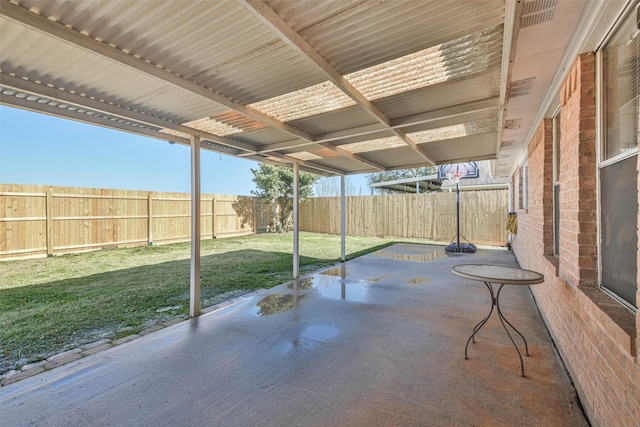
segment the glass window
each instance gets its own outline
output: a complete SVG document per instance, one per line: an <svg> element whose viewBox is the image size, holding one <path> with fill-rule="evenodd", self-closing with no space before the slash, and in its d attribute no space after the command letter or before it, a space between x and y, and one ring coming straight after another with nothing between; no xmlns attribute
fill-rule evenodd
<svg viewBox="0 0 640 427"><path fill-rule="evenodd" d="M601 285L608 290L632 306L636 306L637 256L637 217L638 213L637 192L637 156L633 156L600 169L600 182L602 187L601 198L601 244L602 260Z"/></svg>
<svg viewBox="0 0 640 427"><path fill-rule="evenodd" d="M600 200L600 286L632 309L637 308L636 293L637 288L638 212L637 157L638 120L638 36L640 32L636 27L636 16L634 12L625 19L602 50L602 79L603 139L600 152L599 176Z"/></svg>
<svg viewBox="0 0 640 427"><path fill-rule="evenodd" d="M553 152L552 156L553 160L553 226L554 248L554 255L559 257L560 249L560 240L559 236L560 224L560 146L561 130L560 126L561 122L561 114L560 110L553 119Z"/></svg>
<svg viewBox="0 0 640 427"><path fill-rule="evenodd" d="M520 169L520 205L520 209L528 209L528 164L524 164Z"/></svg>
<svg viewBox="0 0 640 427"><path fill-rule="evenodd" d="M638 130L638 36L640 32L636 27L635 13L631 15L616 31L611 39L602 50L603 90L603 107L605 126L603 150L602 155L604 160L623 154L638 146L637 136Z"/></svg>

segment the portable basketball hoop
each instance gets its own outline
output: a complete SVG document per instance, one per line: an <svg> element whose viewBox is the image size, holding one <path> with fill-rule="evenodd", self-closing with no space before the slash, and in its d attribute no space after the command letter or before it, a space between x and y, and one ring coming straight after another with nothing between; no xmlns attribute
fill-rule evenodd
<svg viewBox="0 0 640 427"><path fill-rule="evenodd" d="M448 180L452 181L455 184L457 189L460 179L466 175L466 171L464 170L455 170L451 169L446 172L446 176Z"/></svg>
<svg viewBox="0 0 640 427"><path fill-rule="evenodd" d="M474 253L476 250L476 246L470 243L467 239L462 236L467 243L460 244L460 199L459 182L466 174L466 170L456 169L451 169L446 172L446 178L456 185L456 235L450 244L444 250L448 252L465 252Z"/></svg>

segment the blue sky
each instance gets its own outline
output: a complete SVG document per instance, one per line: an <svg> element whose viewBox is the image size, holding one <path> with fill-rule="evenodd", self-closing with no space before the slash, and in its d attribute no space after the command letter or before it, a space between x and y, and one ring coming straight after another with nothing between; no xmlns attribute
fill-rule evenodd
<svg viewBox="0 0 640 427"><path fill-rule="evenodd" d="M0 182L8 184L30 184L135 190L177 192L190 192L190 152L189 147L77 122L8 107L0 106ZM256 162L224 155L203 150L201 154L201 188L203 193L249 195L255 187L250 169L259 167ZM369 190L364 181L364 175L351 178L360 194L369 194Z"/></svg>

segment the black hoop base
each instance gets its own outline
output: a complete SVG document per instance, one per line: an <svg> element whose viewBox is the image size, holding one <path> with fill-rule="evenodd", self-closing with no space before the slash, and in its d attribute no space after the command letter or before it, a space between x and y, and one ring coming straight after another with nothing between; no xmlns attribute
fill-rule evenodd
<svg viewBox="0 0 640 427"><path fill-rule="evenodd" d="M454 242L445 247L445 251L450 252L458 252L475 253L477 248L474 244L468 243L463 243L459 244L455 242Z"/></svg>

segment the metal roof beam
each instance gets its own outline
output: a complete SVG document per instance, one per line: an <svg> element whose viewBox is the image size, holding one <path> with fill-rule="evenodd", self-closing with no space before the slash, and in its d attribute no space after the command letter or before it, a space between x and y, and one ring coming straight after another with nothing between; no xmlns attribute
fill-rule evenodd
<svg viewBox="0 0 640 427"><path fill-rule="evenodd" d="M497 110L499 97L492 97L479 100L442 108L414 115L397 118L392 121L391 127L403 127L416 125L452 118L459 118L464 119L465 116L488 111ZM317 138L321 140L322 135Z"/></svg>
<svg viewBox="0 0 640 427"><path fill-rule="evenodd" d="M344 156L360 162L366 164L375 168L384 171L388 169L386 167L374 161L365 158L359 154L353 153L340 147L330 143L323 143L319 145L321 145L338 153Z"/></svg>
<svg viewBox="0 0 640 427"><path fill-rule="evenodd" d="M319 148L318 144L314 142L307 142L299 140L294 140L292 141L287 141L268 145L267 149L262 149L258 150L258 153L263 154L271 153L282 149L286 149L304 147L315 146L313 147Z"/></svg>
<svg viewBox="0 0 640 427"><path fill-rule="evenodd" d="M390 128L399 128L423 124L456 117L460 118L462 124L465 117L470 115L493 110L497 110L499 97L493 97L462 104L438 109L414 115L392 119ZM388 128L382 128L377 124L375 125L365 125L348 129L344 129L339 131L316 135L317 139L313 144L320 145L337 140L373 134L383 132L393 132ZM311 143L297 140L270 145L267 149L258 151L261 153L266 153L282 149L298 148L311 145Z"/></svg>
<svg viewBox="0 0 640 427"><path fill-rule="evenodd" d="M261 163L265 163L276 166L285 167L289 167L289 165L285 165L281 162L269 159L264 158L259 155L254 154L252 155L244 156L244 158ZM308 167L301 164L299 169L302 171L325 176L333 175L333 173L326 172L321 170Z"/></svg>
<svg viewBox="0 0 640 427"><path fill-rule="evenodd" d="M355 153L352 153L331 143L324 143L316 144L314 143L313 145L326 148L348 158L368 165L379 170L386 170L386 167L374 161L367 159L360 155ZM302 144L290 141L284 143L278 144L279 148L269 147L268 149L259 151L260 154L271 154L279 149L294 148L298 148L309 145L311 144ZM250 154L243 154L239 157L248 157ZM304 151L308 151L308 147L307 149L298 151L299 152Z"/></svg>
<svg viewBox="0 0 640 427"><path fill-rule="evenodd" d="M290 46L322 71L328 79L378 121L390 129L408 145L429 162L435 166L435 162L430 155L424 148L419 146L409 137L404 132L391 128L391 121L372 103L352 85L302 37L285 22L273 9L261 0L236 0L251 12L265 25L269 28Z"/></svg>
<svg viewBox="0 0 640 427"><path fill-rule="evenodd" d="M446 107L414 115L397 118L392 120L390 128L399 128L423 124L446 119L457 117L462 119L466 116L492 110L497 109L497 97L480 100L454 106ZM317 143L325 142L377 133L388 130L370 125L366 125L324 134L317 134Z"/></svg>
<svg viewBox="0 0 640 427"><path fill-rule="evenodd" d="M296 159L280 153L276 152L268 154L271 156L282 159L284 161L289 164L298 163L299 165L303 165L309 168L322 171L324 174L328 173L334 175L344 175L345 171L322 165L319 165L313 162Z"/></svg>
<svg viewBox="0 0 640 427"><path fill-rule="evenodd" d="M373 116L379 121L389 126L390 120L356 89L303 38L294 30L268 5L261 0L237 0L251 12L280 38L306 58L317 67L337 86L347 95L357 103L362 106Z"/></svg>
<svg viewBox="0 0 640 427"><path fill-rule="evenodd" d="M337 140L361 136L368 135L376 133L385 132L389 135L385 136L393 136L391 131L387 128L382 128L377 124L375 125L365 125L322 134L317 134L318 142L329 142Z"/></svg>
<svg viewBox="0 0 640 427"><path fill-rule="evenodd" d="M36 112L64 118L89 124L98 125L104 127L124 131L130 133L146 136L162 140L179 142L188 146L191 142L187 139L141 127L137 127L106 118L93 115L89 115L79 112L39 103L22 98L3 96L0 99L0 104L28 110Z"/></svg>
<svg viewBox="0 0 640 427"><path fill-rule="evenodd" d="M299 141L288 141L281 143L271 145L266 149L257 151L261 154L272 154L282 149L288 149L306 147L306 148L296 152L309 151L309 146L312 145L318 148L323 147L335 152L343 156L375 168L379 170L386 170L386 167L378 163L365 158L358 154L352 153L333 144L329 143L312 143L304 142L297 140ZM244 154L239 157L245 157L248 155Z"/></svg>
<svg viewBox="0 0 640 427"><path fill-rule="evenodd" d="M0 85L14 89L21 92L26 92L98 111L112 115L163 128L170 129L193 136L198 135L202 138L232 148L245 151L251 154L257 152L256 147L246 143L223 137L160 118L138 112L66 91L63 91L52 87L9 75L0 73Z"/></svg>
<svg viewBox="0 0 640 427"><path fill-rule="evenodd" d="M40 15L7 0L0 0L0 14L10 20L83 49L94 54L101 56L120 64L201 96L209 100L225 106L268 126L272 127L303 139L311 141L315 140L313 136L247 106L236 102L206 87L193 82L151 63L81 33L60 23Z"/></svg>

